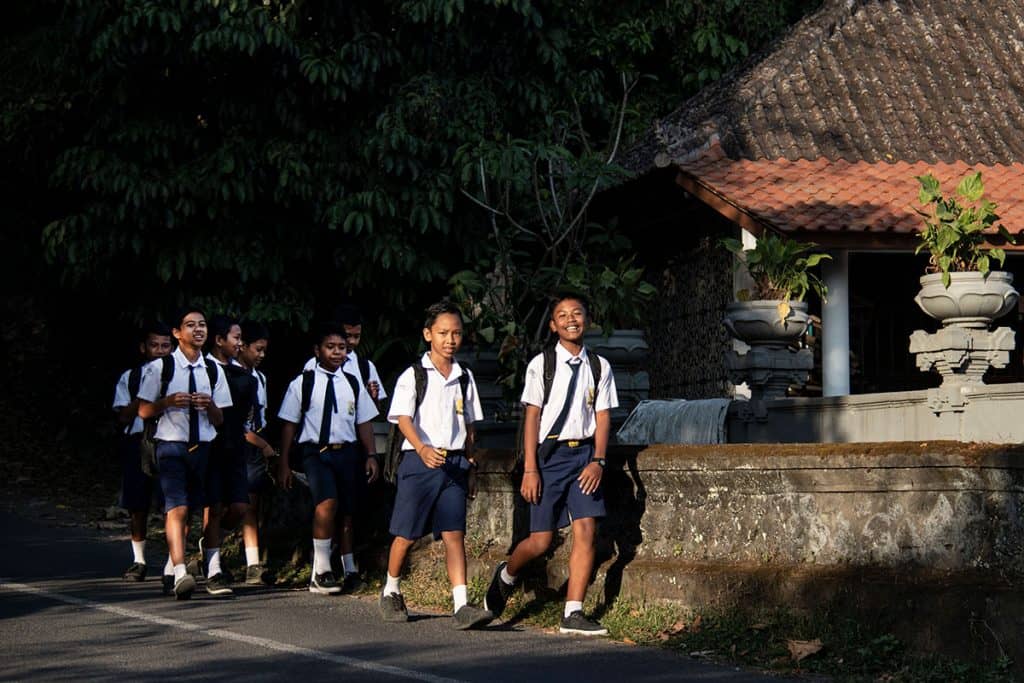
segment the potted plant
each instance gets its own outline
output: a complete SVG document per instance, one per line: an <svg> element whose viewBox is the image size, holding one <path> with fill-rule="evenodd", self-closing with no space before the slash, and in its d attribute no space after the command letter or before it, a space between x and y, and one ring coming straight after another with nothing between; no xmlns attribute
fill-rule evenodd
<svg viewBox="0 0 1024 683"><path fill-rule="evenodd" d="M732 335L750 345L785 346L799 338L806 330L809 319L805 297L808 292L813 290L824 300L827 290L823 282L810 270L823 260L832 258L825 253L811 253L816 244L798 242L766 232L751 249L745 249L739 240L728 238L719 241L724 247L738 257L737 268L744 264L753 282L753 291L743 290L737 293L737 302L727 304L724 324Z"/></svg>
<svg viewBox="0 0 1024 683"><path fill-rule="evenodd" d="M916 210L923 218L923 227L919 233L920 241L915 253L927 251L929 255L927 274L919 278L922 288L915 300L924 312L947 326L981 329L987 329L993 321L1009 312L1017 304L1018 294L1012 285L1012 274L991 269L994 261L1000 268L1005 262L1005 250L990 245L988 240L997 235L1013 245L1014 239L1003 225L997 223L996 204L983 198L984 190L981 173L977 171L963 177L956 188L956 196L946 198L941 192L939 181L930 174L915 177L920 183L919 200L928 210Z"/></svg>

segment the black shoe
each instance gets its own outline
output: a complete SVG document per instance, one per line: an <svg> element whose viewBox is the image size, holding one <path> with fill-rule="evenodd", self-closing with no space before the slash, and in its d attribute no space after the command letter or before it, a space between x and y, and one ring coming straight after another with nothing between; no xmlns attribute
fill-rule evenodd
<svg viewBox="0 0 1024 683"><path fill-rule="evenodd" d="M409 618L408 612L404 602L404 597L400 594L389 593L381 596L379 602L379 606L383 620L386 622L407 622Z"/></svg>
<svg viewBox="0 0 1024 683"><path fill-rule="evenodd" d="M502 570L507 566L507 562L500 562L494 570L493 576L484 599L484 609L490 612L494 618L499 618L504 610L509 598L515 590L515 584L511 585L502 580L501 575Z"/></svg>
<svg viewBox="0 0 1024 683"><path fill-rule="evenodd" d="M332 572L328 571L320 574L313 574L309 587L309 591L313 593L326 594L337 594L341 592L342 588L338 585Z"/></svg>
<svg viewBox="0 0 1024 683"><path fill-rule="evenodd" d="M458 630L468 630L485 625L494 619L494 615L489 611L472 605L466 604L454 613L454 627Z"/></svg>
<svg viewBox="0 0 1024 683"><path fill-rule="evenodd" d="M123 575L123 579L127 581L141 582L145 580L147 573L147 565L139 562L135 562L127 569Z"/></svg>
<svg viewBox="0 0 1024 683"><path fill-rule="evenodd" d="M187 600L190 598L196 587L195 579L191 575L187 574L174 582L173 588L173 592L177 600Z"/></svg>
<svg viewBox="0 0 1024 683"><path fill-rule="evenodd" d="M162 577L161 586L162 594L166 596L174 595L175 580L173 575L164 574Z"/></svg>
<svg viewBox="0 0 1024 683"><path fill-rule="evenodd" d="M607 629L596 622L585 617L582 611L576 610L567 617L563 617L560 623L559 632L563 634L574 634L590 636L601 636L608 635Z"/></svg>
<svg viewBox="0 0 1024 683"><path fill-rule="evenodd" d="M265 566L261 564L247 566L246 570L245 585L264 585L270 583L268 572Z"/></svg>
<svg viewBox="0 0 1024 683"><path fill-rule="evenodd" d="M228 585L235 583L235 579L232 573L226 568L222 568L220 573L222 578L223 582Z"/></svg>
<svg viewBox="0 0 1024 683"><path fill-rule="evenodd" d="M345 575L342 585L342 592L347 593L355 593L364 590L367 586L366 582L362 579L358 573L354 572L350 572Z"/></svg>
<svg viewBox="0 0 1024 683"><path fill-rule="evenodd" d="M211 595L217 597L229 597L233 595L233 592L224 578L223 573L217 573L207 578L205 586L207 592Z"/></svg>

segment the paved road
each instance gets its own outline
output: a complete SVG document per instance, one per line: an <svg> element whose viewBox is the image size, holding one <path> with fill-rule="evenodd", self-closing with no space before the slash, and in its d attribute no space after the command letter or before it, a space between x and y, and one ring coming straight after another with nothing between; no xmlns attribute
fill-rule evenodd
<svg viewBox="0 0 1024 683"><path fill-rule="evenodd" d="M245 681L279 680L418 681L544 682L603 681L756 681L779 680L727 667L714 666L666 651L550 634L529 628L496 626L483 631L455 632L447 615L419 614L409 624L382 624L372 598L316 596L307 592L266 589L240 590L237 598L220 602L201 593L184 603L160 596L157 581L129 585L116 578L124 566L127 542L78 528L52 528L0 512L0 680L167 679L190 681L241 675Z"/></svg>

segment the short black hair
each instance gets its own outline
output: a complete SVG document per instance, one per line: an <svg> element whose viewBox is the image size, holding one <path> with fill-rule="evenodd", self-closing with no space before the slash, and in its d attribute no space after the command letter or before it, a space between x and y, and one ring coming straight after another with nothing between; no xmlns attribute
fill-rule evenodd
<svg viewBox="0 0 1024 683"><path fill-rule="evenodd" d="M211 345L217 337L227 337L233 326L239 325L239 321L235 318L224 314L215 314L208 322L208 327L209 331L208 340Z"/></svg>
<svg viewBox="0 0 1024 683"><path fill-rule="evenodd" d="M270 339L269 331L266 325L259 321L249 320L245 320L240 323L243 344L251 344L261 339L268 340Z"/></svg>
<svg viewBox="0 0 1024 683"><path fill-rule="evenodd" d="M170 326L160 320L154 319L146 321L141 330L141 336L140 341L145 343L150 335L172 337L172 331Z"/></svg>
<svg viewBox="0 0 1024 683"><path fill-rule="evenodd" d="M181 328L184 318L191 313L198 313L202 315L205 320L207 316L203 308L195 305L188 304L175 309L171 319L172 321L171 327L177 329Z"/></svg>
<svg viewBox="0 0 1024 683"><path fill-rule="evenodd" d="M590 305L586 296L579 291L568 289L554 291L549 297L550 304L548 310L550 319L554 319L554 313L557 306L562 302L568 300L574 300L579 302L583 307L589 319L590 311Z"/></svg>
<svg viewBox="0 0 1024 683"><path fill-rule="evenodd" d="M423 326L426 329L431 327L439 316L445 314L450 314L457 315L462 322L462 314L460 309L448 299L445 299L433 304L427 308L425 312L427 316Z"/></svg>
<svg viewBox="0 0 1024 683"><path fill-rule="evenodd" d="M315 346L320 346L327 337L334 335L341 337L343 341L346 336L342 324L336 321L324 321L318 325L315 329L313 341Z"/></svg>
<svg viewBox="0 0 1024 683"><path fill-rule="evenodd" d="M335 309L333 319L344 325L355 326L362 325L362 318L360 310L354 304L341 304Z"/></svg>

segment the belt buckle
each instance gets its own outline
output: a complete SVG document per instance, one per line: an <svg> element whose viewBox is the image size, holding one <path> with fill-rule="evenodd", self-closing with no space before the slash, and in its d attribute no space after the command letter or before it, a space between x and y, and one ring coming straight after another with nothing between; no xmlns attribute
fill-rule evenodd
<svg viewBox="0 0 1024 683"><path fill-rule="evenodd" d="M567 445L571 448L576 448L580 445L580 441L578 440L568 440Z"/></svg>
<svg viewBox="0 0 1024 683"><path fill-rule="evenodd" d="M446 459L447 459L448 455L448 450L445 448L439 448L435 449L440 455Z"/></svg>

